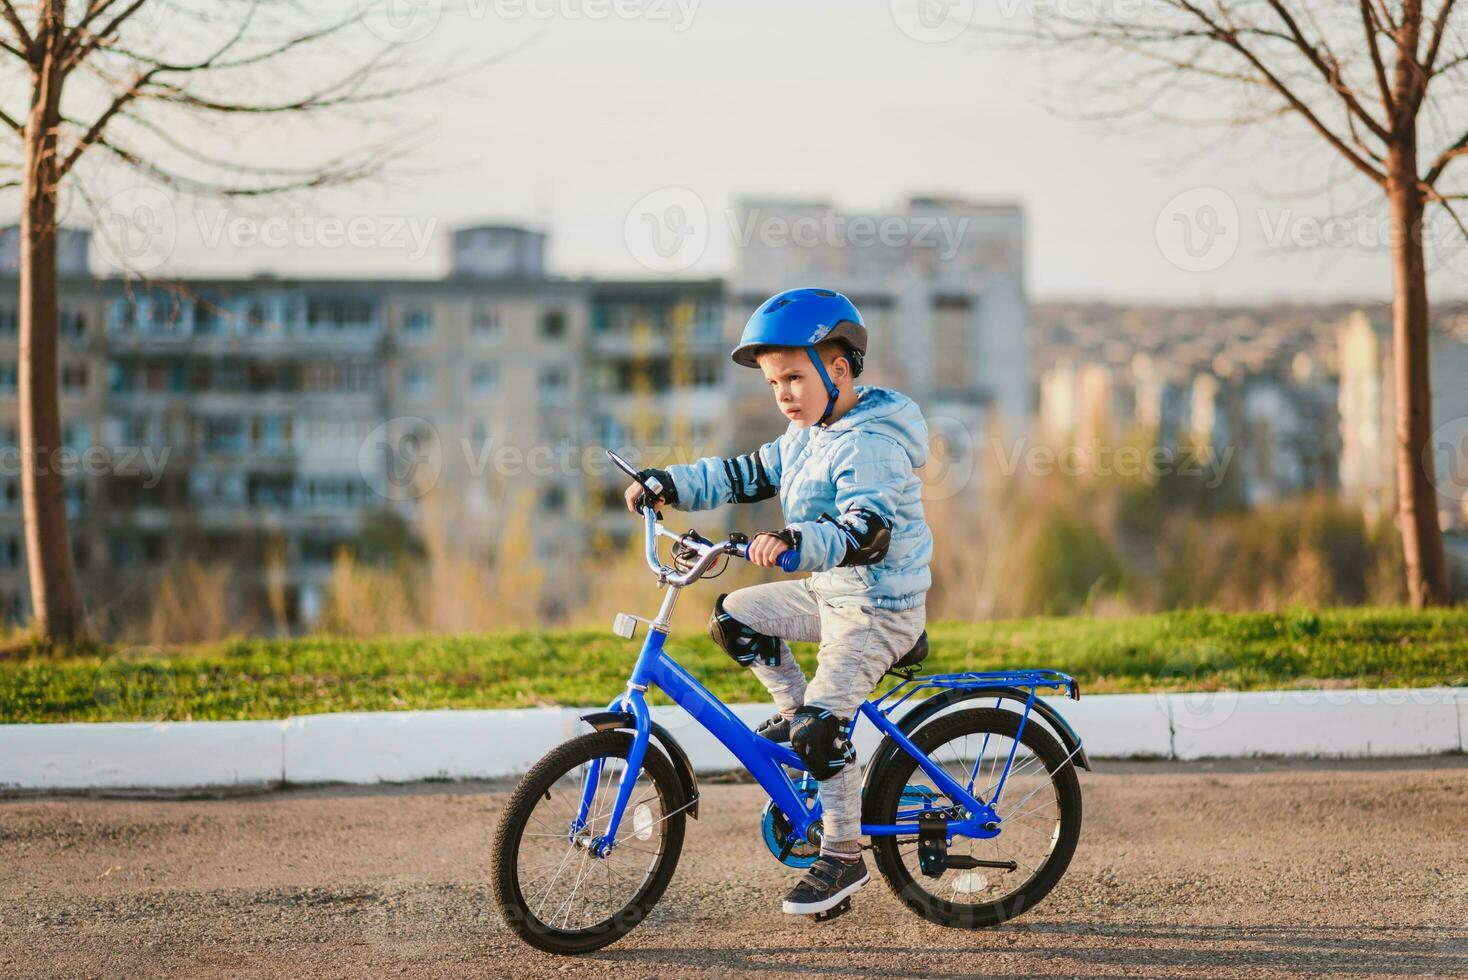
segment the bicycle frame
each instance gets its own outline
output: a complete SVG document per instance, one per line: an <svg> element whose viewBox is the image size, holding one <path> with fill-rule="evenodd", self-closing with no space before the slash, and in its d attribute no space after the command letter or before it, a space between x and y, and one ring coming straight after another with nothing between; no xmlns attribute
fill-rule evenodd
<svg viewBox="0 0 1468 980"><path fill-rule="evenodd" d="M635 727L633 741L606 831L592 843L599 857L616 845L618 829L651 738L651 722L645 692L654 685L697 721L734 755L792 822L792 837L802 841L822 814L819 796L807 802L784 767L804 772L804 764L789 746L771 741L753 732L738 716L671 657L664 648L667 632L656 628L649 630L625 692L607 707L631 713ZM928 687L957 687L1030 686L1030 699L1021 718L1021 734L1038 687L1065 686L1071 679L1048 671L1018 671L989 674L935 675L902 682L881 697L861 703L852 724L853 733L863 717L913 758L938 789L966 811L968 816L947 823L948 834L984 839L999 835L1003 823L990 804L976 795L972 775L965 786L920 751L889 715L918 691ZM918 835L916 816L891 824L861 824L861 833L868 836ZM573 835L583 830L600 774L600 759L592 761ZM1006 761L992 800L998 800L1014 760L1017 739Z"/></svg>
<svg viewBox="0 0 1468 980"><path fill-rule="evenodd" d="M863 717L913 759L936 787L955 803L946 827L949 835L983 839L998 836L1003 822L993 808L1000 795L1039 688L1060 688L1078 696L1074 680L1056 671L1007 671L923 676L904 680L878 698L862 702L852 720L851 736ZM804 773L804 763L791 748L758 735L664 650L671 615L681 588L697 580L720 551L711 548L690 571L678 576L657 558L657 536L679 537L657 525L650 509L645 512L648 562L667 589L656 620L637 619L650 625L625 691L607 707L632 715L633 742L605 831L590 843L594 854L604 857L618 842L617 834L650 741L652 725L645 693L654 685L696 720L738 759L791 822L793 840L807 840L812 824L822 817L819 796L809 801L799 792L785 767ZM890 715L919 691L932 688L995 689L1029 687L1029 695L1017 734L991 801L977 797L974 785L982 750L966 786L960 783L916 747ZM584 830L599 781L602 759L593 760L583 788L578 814L569 831L573 839ZM861 824L861 833L868 836L919 835L915 812L912 819L890 824Z"/></svg>

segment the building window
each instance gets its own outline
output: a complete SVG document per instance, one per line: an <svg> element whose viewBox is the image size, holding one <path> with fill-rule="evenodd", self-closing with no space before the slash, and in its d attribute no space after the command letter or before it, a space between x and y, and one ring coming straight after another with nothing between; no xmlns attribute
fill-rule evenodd
<svg viewBox="0 0 1468 980"><path fill-rule="evenodd" d="M74 341L81 340L85 335L87 324L85 314L75 310L64 310L60 312L59 323L59 332L63 338ZM3 314L0 314L0 328L3 328Z"/></svg>
<svg viewBox="0 0 1468 980"><path fill-rule="evenodd" d="M565 368L553 367L542 370L540 381L540 405L545 406L558 406L565 403L569 385L568 373Z"/></svg>
<svg viewBox="0 0 1468 980"><path fill-rule="evenodd" d="M16 392L18 385L18 374L17 361L0 361L0 393L11 394Z"/></svg>
<svg viewBox="0 0 1468 980"><path fill-rule="evenodd" d="M721 363L710 359L695 359L690 366L690 383L696 387L710 387L717 386L721 379Z"/></svg>
<svg viewBox="0 0 1468 980"><path fill-rule="evenodd" d="M371 328L376 323L376 309L371 299L351 297L313 297L306 302L306 320L308 329L355 330Z"/></svg>
<svg viewBox="0 0 1468 980"><path fill-rule="evenodd" d="M18 332L18 312L14 309L4 308L0 308L0 336L15 336Z"/></svg>
<svg viewBox="0 0 1468 980"><path fill-rule="evenodd" d="M552 484L544 489L541 498L541 509L548 513L563 513L566 508L566 494L563 486Z"/></svg>
<svg viewBox="0 0 1468 980"><path fill-rule="evenodd" d="M89 448L91 444L91 429L89 424L84 422L71 422L63 424L62 435L63 444L68 448L81 452Z"/></svg>
<svg viewBox="0 0 1468 980"><path fill-rule="evenodd" d="M86 364L63 364L60 373L61 386L64 392L76 394L85 392L88 380L88 373Z"/></svg>
<svg viewBox="0 0 1468 980"><path fill-rule="evenodd" d="M503 329L500 310L492 306L476 305L471 313L471 332L474 338L480 340L496 339L500 337Z"/></svg>
<svg viewBox="0 0 1468 980"><path fill-rule="evenodd" d="M560 310L548 310L542 314L540 324L540 332L542 337L546 339L560 339L565 336L567 327L565 311Z"/></svg>
<svg viewBox="0 0 1468 980"><path fill-rule="evenodd" d="M481 363L472 367L470 377L470 389L472 394L478 397L488 397L494 394L498 386L498 371L494 365Z"/></svg>
<svg viewBox="0 0 1468 980"><path fill-rule="evenodd" d="M9 570L17 569L21 566L22 552L19 536L15 535L6 535L0 538L0 567Z"/></svg>
<svg viewBox="0 0 1468 980"><path fill-rule="evenodd" d="M426 365L419 363L411 363L403 366L402 375L402 387L406 396L417 398L425 397L430 393L432 385L431 373Z"/></svg>
<svg viewBox="0 0 1468 980"><path fill-rule="evenodd" d="M212 336L225 332L227 324L227 315L219 299L214 297L201 296L193 304L194 325L192 330L196 336Z"/></svg>
<svg viewBox="0 0 1468 980"><path fill-rule="evenodd" d="M420 338L429 334L432 329L432 317L429 309L415 308L405 312L403 320L403 332L407 337Z"/></svg>

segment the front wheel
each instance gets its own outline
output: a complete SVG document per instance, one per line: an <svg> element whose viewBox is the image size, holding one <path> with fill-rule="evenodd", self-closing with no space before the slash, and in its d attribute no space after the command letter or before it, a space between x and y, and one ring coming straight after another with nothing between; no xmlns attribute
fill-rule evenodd
<svg viewBox="0 0 1468 980"><path fill-rule="evenodd" d="M550 953L583 954L610 944L638 925L664 892L676 866L683 842L687 801L668 757L650 743L617 832L617 844L606 857L596 857L591 846L606 830L634 736L624 731L599 731L580 736L554 749L528 772L513 792L502 814L493 845L494 886L501 913L509 927L527 943ZM593 790L585 821L579 818L586 787Z"/></svg>
<svg viewBox="0 0 1468 980"><path fill-rule="evenodd" d="M1077 844L1081 819L1081 795L1075 769L1061 745L1032 718L1019 731L1020 714L988 707L955 712L922 725L911 738L917 747L979 800L990 802L1001 821L1000 833L991 839L952 838L947 854L971 857L983 865L967 869L950 868L935 878L921 873L916 836L884 836L871 839L877 867L899 899L924 918L943 925L971 928L995 925L1034 906L1052 889L1067 868ZM913 823L921 810L944 810L955 805L918 766L914 757L900 751L873 777L865 820L885 824ZM1013 761L997 802L992 799L1012 749Z"/></svg>

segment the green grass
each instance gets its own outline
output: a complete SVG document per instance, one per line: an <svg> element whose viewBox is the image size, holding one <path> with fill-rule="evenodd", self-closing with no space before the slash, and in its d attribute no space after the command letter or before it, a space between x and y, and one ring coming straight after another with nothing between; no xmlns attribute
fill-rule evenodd
<svg viewBox="0 0 1468 980"><path fill-rule="evenodd" d="M638 647L598 629L557 631L356 641L325 637L283 641L248 640L170 650L130 648L73 655L19 654L0 662L0 722L27 722L277 718L330 711L604 704L622 689ZM1047 666L1073 673L1086 693L1299 687L1468 685L1468 610L1341 609L1278 614L1228 614L1199 611L1114 619L1046 618L978 623L940 622L930 625L932 653L925 667L932 672ZM726 701L767 700L752 673L738 668L702 634L684 630L669 643L684 665ZM796 645L808 675L816 662L814 645Z"/></svg>

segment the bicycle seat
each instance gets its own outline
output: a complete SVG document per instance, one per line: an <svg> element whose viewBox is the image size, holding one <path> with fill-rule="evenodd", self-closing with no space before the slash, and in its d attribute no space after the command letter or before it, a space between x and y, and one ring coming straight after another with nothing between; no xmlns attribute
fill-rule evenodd
<svg viewBox="0 0 1468 980"><path fill-rule="evenodd" d="M915 667L923 662L928 654L928 641L926 629L919 636L911 649L895 662L890 669L895 670Z"/></svg>

